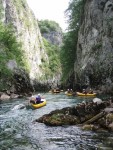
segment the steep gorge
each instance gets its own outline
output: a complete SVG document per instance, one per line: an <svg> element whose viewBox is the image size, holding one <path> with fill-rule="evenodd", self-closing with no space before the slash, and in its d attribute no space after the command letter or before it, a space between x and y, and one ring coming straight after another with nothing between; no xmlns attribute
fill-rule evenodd
<svg viewBox="0 0 113 150"><path fill-rule="evenodd" d="M106 93L111 93L113 89L113 0L86 0L84 8L84 12L83 17L82 24L79 31L78 38L76 55L76 59L74 67L75 77L76 84L79 84L80 86L87 85L85 86L90 86L94 88L99 89Z"/></svg>
<svg viewBox="0 0 113 150"><path fill-rule="evenodd" d="M13 73L10 74L13 76L9 80L9 76L5 78L1 68L0 73L3 74L1 77L0 88L2 90L10 90L14 92L20 92L27 93L34 90L34 86L37 90L43 90L49 88L48 84L51 78L51 72L49 76L47 76L48 71L49 61L46 49L44 45L40 31L38 24L38 22L33 13L29 7L26 1L27 0L0 0L0 10L2 15L0 16L1 20L1 21L4 25L8 25L11 24L15 35L19 42L21 42L22 46L22 53L21 58L23 62L23 64L19 64L17 61L18 54L17 53L13 59L9 57L4 67ZM5 55L8 55L6 54L6 50L2 45L0 48L0 53L4 52L5 53L4 58L4 59L1 63L1 65L6 58Z"/></svg>

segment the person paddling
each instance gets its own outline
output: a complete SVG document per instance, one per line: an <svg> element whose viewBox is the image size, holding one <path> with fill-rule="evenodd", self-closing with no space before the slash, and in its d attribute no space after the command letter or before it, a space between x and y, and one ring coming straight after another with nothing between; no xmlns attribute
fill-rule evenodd
<svg viewBox="0 0 113 150"><path fill-rule="evenodd" d="M41 97L39 93L36 97L34 96L31 97L30 103L37 104L41 103Z"/></svg>
<svg viewBox="0 0 113 150"><path fill-rule="evenodd" d="M35 102L36 98L33 96L32 95L29 102L33 104L35 104Z"/></svg>
<svg viewBox="0 0 113 150"><path fill-rule="evenodd" d="M82 93L85 94L87 94L86 89L83 89Z"/></svg>
<svg viewBox="0 0 113 150"><path fill-rule="evenodd" d="M36 104L41 103L41 97L39 93L37 97L36 95L36 101L35 99Z"/></svg>
<svg viewBox="0 0 113 150"><path fill-rule="evenodd" d="M93 94L93 91L90 87L89 94Z"/></svg>

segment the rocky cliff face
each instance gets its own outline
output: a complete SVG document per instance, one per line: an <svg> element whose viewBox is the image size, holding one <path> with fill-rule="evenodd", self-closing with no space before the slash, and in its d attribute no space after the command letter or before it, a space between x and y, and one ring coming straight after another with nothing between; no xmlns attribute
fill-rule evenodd
<svg viewBox="0 0 113 150"><path fill-rule="evenodd" d="M48 33L43 33L42 36L46 39L52 44L54 45L61 46L62 44L62 31L56 32L58 31L52 31Z"/></svg>
<svg viewBox="0 0 113 150"><path fill-rule="evenodd" d="M46 20L41 20L39 21L38 21L42 36L53 45L60 46L62 45L62 41L63 35L62 30L58 23L54 22L56 21Z"/></svg>
<svg viewBox="0 0 113 150"><path fill-rule="evenodd" d="M77 52L76 51L77 58L74 69L75 71L75 76L76 82L80 84L81 85L89 85L93 87L97 87L106 92L111 92L113 88L113 0L86 0L84 8L84 15L82 24L80 28L78 39Z"/></svg>
<svg viewBox="0 0 113 150"><path fill-rule="evenodd" d="M25 0L0 0L1 1L0 5L2 6L2 15L3 13L1 20L6 24L11 23L13 26L15 30L15 33L18 39L18 40L22 42L23 50L24 50L23 57L25 60L27 64L29 72L28 75L31 83L35 80L40 78L44 73L44 72L41 67L43 62L49 63L48 61L48 57L45 51L44 45L43 44L42 39L38 25L36 18L35 19L34 15L28 6ZM7 62L7 67L12 70L16 69L15 68L17 69L21 66L17 66L15 60L9 60L8 64Z"/></svg>
<svg viewBox="0 0 113 150"><path fill-rule="evenodd" d="M3 2L5 3L4 11L5 17L4 19L5 23L12 23L15 29L15 31L19 39L23 44L23 48L25 52L25 56L30 68L29 67L30 73L30 78L34 79L38 74L38 77L41 76L42 72L39 66L42 63L41 60L43 57L47 62L47 56L45 52L44 45L43 47L42 39L39 28L38 29L38 24L36 19L28 6L25 0L23 1L11 0L13 1L8 0ZM40 75L39 73L40 71Z"/></svg>

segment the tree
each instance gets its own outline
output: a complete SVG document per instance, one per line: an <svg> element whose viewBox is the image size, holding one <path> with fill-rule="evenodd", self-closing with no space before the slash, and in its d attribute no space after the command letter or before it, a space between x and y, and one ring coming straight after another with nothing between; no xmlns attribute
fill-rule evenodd
<svg viewBox="0 0 113 150"><path fill-rule="evenodd" d="M81 21L81 17L83 16L83 12L84 0L72 0L69 4L69 6L65 13L68 18L68 22L69 24L68 28L68 32L64 34L63 43L63 45L61 49L60 56L62 67L63 76L62 77L63 81L64 81L69 78L70 73L74 71L74 63L76 59L76 51L77 47L78 33L79 29L82 22Z"/></svg>
<svg viewBox="0 0 113 150"><path fill-rule="evenodd" d="M61 31L61 29L59 25L59 24L54 21L46 20L42 20L38 22L39 26L40 29L42 34L44 33L48 33L52 31L57 31L55 32Z"/></svg>

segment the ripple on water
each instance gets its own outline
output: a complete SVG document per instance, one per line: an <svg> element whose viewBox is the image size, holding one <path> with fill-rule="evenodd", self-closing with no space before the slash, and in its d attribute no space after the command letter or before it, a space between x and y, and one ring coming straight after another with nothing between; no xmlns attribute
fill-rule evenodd
<svg viewBox="0 0 113 150"><path fill-rule="evenodd" d="M46 106L39 109L34 110L30 109L11 110L14 106L22 103L26 101L25 100L21 100L4 103L1 105L0 114L0 150L95 150L95 149L100 147L102 149L103 147L107 148L111 148L113 147L112 142L113 138L113 134L108 133L97 133L86 131L81 131L80 127L74 126L69 126L53 127L49 127L41 123L35 123L32 121L40 117L45 114L49 113L54 110L56 109L60 109L65 107L72 106L76 105L79 101L80 102L87 99L81 99L77 97L67 97L66 95L60 94L52 95L54 94L45 94L44 97L45 97L47 101L47 105Z"/></svg>

